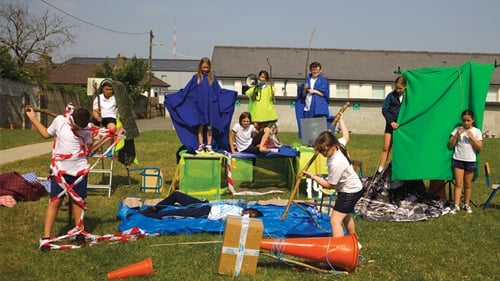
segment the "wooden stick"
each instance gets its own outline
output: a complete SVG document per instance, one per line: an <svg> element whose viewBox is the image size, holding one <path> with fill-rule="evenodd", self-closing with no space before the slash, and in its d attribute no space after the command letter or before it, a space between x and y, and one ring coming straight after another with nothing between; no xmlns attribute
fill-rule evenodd
<svg viewBox="0 0 500 281"><path fill-rule="evenodd" d="M317 157L319 153L319 152L315 150L313 155L311 158L297 176L296 181L285 210L282 216L281 220L283 221L286 217L289 211L289 209L293 201L294 197L297 192L299 188L303 173L309 169L310 165L314 162ZM349 107L350 103L346 102L340 109L339 111L336 115L328 130L329 131L333 130L336 124L339 120L342 113Z"/></svg>
<svg viewBox="0 0 500 281"><path fill-rule="evenodd" d="M52 112L51 111L47 109L33 108L34 111L37 112L43 113L53 117L57 117L57 114Z"/></svg>
<svg viewBox="0 0 500 281"><path fill-rule="evenodd" d="M305 80L307 79L308 71L309 60L310 54L310 48L313 36L314 36L315 30L314 28L312 32L310 35L310 37L308 43L307 50L307 54L305 68ZM307 92L308 87L307 89L304 85L302 92L302 97L305 97Z"/></svg>

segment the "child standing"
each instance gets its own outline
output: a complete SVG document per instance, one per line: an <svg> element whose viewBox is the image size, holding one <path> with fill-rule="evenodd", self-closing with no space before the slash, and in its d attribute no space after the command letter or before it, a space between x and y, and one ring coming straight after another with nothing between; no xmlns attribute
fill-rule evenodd
<svg viewBox="0 0 500 281"><path fill-rule="evenodd" d="M351 160L345 147L349 139L349 132L342 118L340 118L339 123L342 134L342 138L338 139L328 131L321 133L316 139L314 143L314 149L327 158L328 179L325 179L305 170L304 174L326 189L335 189L338 193L330 220L332 227L332 233L333 237L344 236L344 230L342 224L347 230L348 234L356 233L354 221L349 214L354 211L354 207L363 194L363 186L357 174L351 164Z"/></svg>
<svg viewBox="0 0 500 281"><path fill-rule="evenodd" d="M272 86L268 84L269 78L269 73L264 70L260 70L258 77L258 84L249 88L245 93L249 97L249 101L248 110L252 116L253 122L262 122L275 123L278 119L276 111L274 105L274 96L275 90Z"/></svg>
<svg viewBox="0 0 500 281"><path fill-rule="evenodd" d="M468 213L472 213L472 210L469 204L471 198L472 186L472 181L476 167L476 154L480 152L482 148L482 134L480 130L474 126L474 113L470 110L464 110L461 116L462 120L462 126L458 126L451 132L451 136L448 143L448 149L454 149L452 168L453 168L455 184L454 195L454 206L450 213L454 214L460 210L460 200L462 192L462 185L464 188L464 210Z"/></svg>
<svg viewBox="0 0 500 281"><path fill-rule="evenodd" d="M319 117L329 117L329 83L326 77L322 76L322 67L320 63L314 60L309 66L310 73L307 76L303 83L298 88L295 108L298 130L298 135L301 139L301 119Z"/></svg>
<svg viewBox="0 0 500 281"><path fill-rule="evenodd" d="M47 139L55 136L53 147L52 161L50 166L51 172L51 177L50 199L45 218L43 237L40 241L40 249L47 247L50 242L51 232L57 216L63 197L57 196L65 190L59 184L59 181L70 185L83 175L83 179L78 183L69 191L72 210L75 221L75 225L83 230L83 223L81 219L83 213L84 201L87 195L87 177L86 172L89 168L88 156L90 152L95 149L92 145L92 134L89 129L90 113L87 109L68 106L65 116L59 114L47 128L38 120L32 106L26 107L26 114L41 136Z"/></svg>
<svg viewBox="0 0 500 281"><path fill-rule="evenodd" d="M212 70L210 59L206 57L200 59L197 73L189 81L184 88L175 93L165 95L165 99L164 103L171 117L171 119L181 143L186 146L189 152L197 154L205 151L209 153L214 153L214 149L223 149L229 152L229 134L231 130L231 121L233 116L237 92L233 90L225 89L221 88L220 84Z"/></svg>
<svg viewBox="0 0 500 281"><path fill-rule="evenodd" d="M229 143L230 145L231 151L234 155L244 151L251 145L253 136L256 130L252 122L251 114L248 112L242 112L239 117L239 123L235 124L232 129L230 133Z"/></svg>
<svg viewBox="0 0 500 281"><path fill-rule="evenodd" d="M403 97L406 87L406 80L403 76L399 76L395 81L395 88L385 99L382 109L382 113L384 117L386 122L384 134L384 141L383 148L381 156L379 163L378 172L382 172L387 162L392 145L392 141L393 131L397 129L399 125L397 121Z"/></svg>
<svg viewBox="0 0 500 281"><path fill-rule="evenodd" d="M335 189L338 193L336 201L334 205L330 221L332 229L332 233L333 237L344 236L343 225L349 234L355 233L355 224L350 214L354 209L356 203L363 195L363 187L358 175L354 170L349 156L345 147L349 138L349 134L346 126L341 117L339 123L343 137L338 139L328 131L322 132L315 141L314 148L322 155L327 158L328 177L325 179L308 171L304 171L304 174L315 181L324 188L329 189Z"/></svg>

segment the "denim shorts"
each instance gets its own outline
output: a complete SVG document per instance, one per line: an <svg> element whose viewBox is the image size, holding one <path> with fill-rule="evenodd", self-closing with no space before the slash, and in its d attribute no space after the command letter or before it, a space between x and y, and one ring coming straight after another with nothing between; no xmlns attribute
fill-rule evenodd
<svg viewBox="0 0 500 281"><path fill-rule="evenodd" d="M472 162L466 161L457 160L453 159L453 165L452 163L453 168L461 169L467 171L475 171L476 169L476 162Z"/></svg>

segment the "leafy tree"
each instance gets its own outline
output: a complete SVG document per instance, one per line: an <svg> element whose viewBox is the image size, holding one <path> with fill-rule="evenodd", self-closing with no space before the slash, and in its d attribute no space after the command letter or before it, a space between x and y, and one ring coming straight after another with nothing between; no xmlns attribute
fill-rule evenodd
<svg viewBox="0 0 500 281"><path fill-rule="evenodd" d="M10 54L8 48L5 46L0 46L0 78L4 78L12 80L26 80L26 73L25 73L20 69L18 67L15 61Z"/></svg>
<svg viewBox="0 0 500 281"><path fill-rule="evenodd" d="M142 95L140 94L149 89L149 83L141 83L143 80L147 72L148 66L145 60L139 59L134 55L128 62L123 65L119 66L113 66L108 58L103 62L102 66L97 69L94 74L97 77L106 78L110 78L121 82L125 84L131 100L135 100Z"/></svg>
<svg viewBox="0 0 500 281"><path fill-rule="evenodd" d="M37 17L28 12L27 5L18 3L0 4L0 43L8 48L14 56L18 68L22 68L27 62L38 60L41 56L48 57L58 49L67 44L74 42L74 35L69 31L75 26L66 25L64 18L56 15L51 17L47 9L41 16Z"/></svg>

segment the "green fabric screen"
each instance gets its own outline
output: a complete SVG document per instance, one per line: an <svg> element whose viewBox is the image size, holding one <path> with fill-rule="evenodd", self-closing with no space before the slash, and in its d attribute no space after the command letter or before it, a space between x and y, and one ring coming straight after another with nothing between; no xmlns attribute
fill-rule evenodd
<svg viewBox="0 0 500 281"><path fill-rule="evenodd" d="M475 62L469 62L457 67L437 67L408 70L401 72L407 81L407 87L398 118L399 128L393 133L393 143L392 180L436 179L449 180L453 178L451 163L453 151L447 148L447 143L452 130L461 123L461 113L467 109L471 109L475 115L476 128L482 129L485 102L494 68L494 65Z"/></svg>

